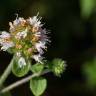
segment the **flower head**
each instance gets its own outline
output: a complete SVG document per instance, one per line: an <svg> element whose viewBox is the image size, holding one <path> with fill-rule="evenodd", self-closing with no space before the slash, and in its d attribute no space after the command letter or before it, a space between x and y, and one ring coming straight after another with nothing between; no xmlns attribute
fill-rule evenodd
<svg viewBox="0 0 96 96"><path fill-rule="evenodd" d="M42 58L43 58L42 55L44 53L44 49L48 48L47 47L46 45L49 41L49 38L47 37L47 33L46 29L44 29L42 28L43 24L41 22L41 18L38 18L38 16L34 16L32 17L27 18L29 19L25 19L21 17L17 17L16 20L12 21L14 22L9 22L10 30L9 28L9 33L5 31L2 32L0 36L0 41L1 49L5 51L8 51L8 49L12 50L13 53L17 54L19 53L21 57L22 55L29 58L34 58L37 62L41 62Z"/></svg>
<svg viewBox="0 0 96 96"><path fill-rule="evenodd" d="M52 63L53 63L52 68L53 73L57 76L59 76L65 71L66 67L66 61L62 61L64 60L57 58L53 60Z"/></svg>

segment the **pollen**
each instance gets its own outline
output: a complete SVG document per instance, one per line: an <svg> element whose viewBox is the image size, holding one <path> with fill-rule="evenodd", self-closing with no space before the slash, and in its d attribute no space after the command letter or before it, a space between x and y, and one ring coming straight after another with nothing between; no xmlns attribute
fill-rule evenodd
<svg viewBox="0 0 96 96"><path fill-rule="evenodd" d="M26 20L24 20L21 22L21 26L25 26L26 24Z"/></svg>
<svg viewBox="0 0 96 96"><path fill-rule="evenodd" d="M33 27L32 30L32 32L38 32L38 27Z"/></svg>
<svg viewBox="0 0 96 96"><path fill-rule="evenodd" d="M22 45L18 44L16 44L16 49L21 49L22 47Z"/></svg>
<svg viewBox="0 0 96 96"><path fill-rule="evenodd" d="M33 42L35 42L39 40L39 38L35 36L33 36L32 41Z"/></svg>
<svg viewBox="0 0 96 96"><path fill-rule="evenodd" d="M9 38L4 38L4 42L10 42L12 40Z"/></svg>

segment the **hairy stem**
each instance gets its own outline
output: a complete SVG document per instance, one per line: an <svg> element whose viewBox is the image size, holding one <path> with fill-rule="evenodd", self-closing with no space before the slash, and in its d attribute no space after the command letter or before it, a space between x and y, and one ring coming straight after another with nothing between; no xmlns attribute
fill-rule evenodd
<svg viewBox="0 0 96 96"><path fill-rule="evenodd" d="M14 83L5 88L0 91L0 94L7 92L13 89L14 88L19 86L27 82L34 77L46 74L46 73L51 72L49 70L45 70L45 71L40 74L41 73L35 73L31 75L30 75L27 77L18 81L17 81Z"/></svg>
<svg viewBox="0 0 96 96"><path fill-rule="evenodd" d="M5 70L3 74L1 75L0 80L0 88L1 88L6 79L11 72L13 62L13 58L8 66ZM13 57L14 59L14 56Z"/></svg>

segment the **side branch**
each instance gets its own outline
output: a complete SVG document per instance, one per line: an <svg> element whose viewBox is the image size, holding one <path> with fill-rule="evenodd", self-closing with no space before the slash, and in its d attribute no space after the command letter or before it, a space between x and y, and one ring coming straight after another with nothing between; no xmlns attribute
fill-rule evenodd
<svg viewBox="0 0 96 96"><path fill-rule="evenodd" d="M40 74L39 73L35 73L25 78L15 82L15 83L12 84L5 88L0 91L0 94L7 92L13 89L14 88L19 86L27 82L32 78L38 76L43 75L51 71L48 70L46 70Z"/></svg>

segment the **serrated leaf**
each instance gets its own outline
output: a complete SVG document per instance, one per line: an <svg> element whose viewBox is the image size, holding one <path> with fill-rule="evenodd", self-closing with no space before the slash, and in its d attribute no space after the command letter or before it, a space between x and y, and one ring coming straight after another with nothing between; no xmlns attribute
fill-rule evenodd
<svg viewBox="0 0 96 96"><path fill-rule="evenodd" d="M28 73L30 67L30 61L25 58L23 58L24 59L23 61L22 60L20 61L20 58L17 57L15 57L15 59L13 61L12 71L15 76L17 76L17 77L22 77ZM22 59L22 58L21 58ZM25 60L25 61L24 60Z"/></svg>
<svg viewBox="0 0 96 96"><path fill-rule="evenodd" d="M44 68L44 64L37 63L37 64L32 65L31 70L33 73L41 73L42 72Z"/></svg>
<svg viewBox="0 0 96 96"><path fill-rule="evenodd" d="M35 96L40 96L42 93L43 95L43 93L45 90L47 86L47 80L45 78L41 77L34 77L36 78L32 78L30 81L30 88L32 92Z"/></svg>

